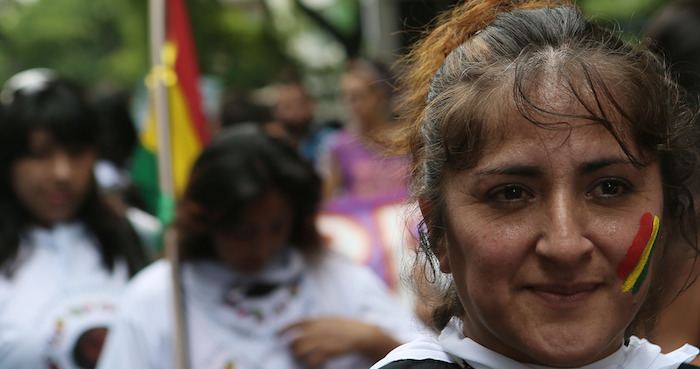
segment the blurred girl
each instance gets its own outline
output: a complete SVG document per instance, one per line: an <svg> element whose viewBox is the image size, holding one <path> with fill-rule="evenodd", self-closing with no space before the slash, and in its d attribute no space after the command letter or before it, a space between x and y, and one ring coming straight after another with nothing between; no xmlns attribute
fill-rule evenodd
<svg viewBox="0 0 700 369"><path fill-rule="evenodd" d="M178 211L179 245L183 262L180 276L183 289L191 368L272 368L276 369L313 367L342 369L367 367L399 344L415 337L418 326L415 319L391 298L380 280L370 271L351 263L324 249L317 233L314 220L320 193L320 183L311 166L298 156L295 150L280 141L265 134L256 125L244 125L231 128L205 149L193 166L189 183ZM143 271L131 284L119 312L120 316L101 359L100 368L173 368L173 324L170 281L171 269L167 261L159 261Z"/></svg>
<svg viewBox="0 0 700 369"><path fill-rule="evenodd" d="M0 368L93 368L113 315L115 303L126 281L147 263L147 257L129 223L111 211L98 197L93 177L93 168L97 155L97 122L79 87L57 78L48 70L29 70L17 75L7 82L3 89L0 122Z"/></svg>

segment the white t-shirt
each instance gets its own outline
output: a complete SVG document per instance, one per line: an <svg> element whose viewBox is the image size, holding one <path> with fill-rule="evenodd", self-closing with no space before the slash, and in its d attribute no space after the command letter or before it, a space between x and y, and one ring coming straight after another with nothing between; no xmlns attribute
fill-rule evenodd
<svg viewBox="0 0 700 369"><path fill-rule="evenodd" d="M487 348L464 336L462 320L453 317L437 338L431 337L424 337L398 347L381 360L372 366L371 369L379 369L392 362L409 359L414 360L434 360L452 363L464 359L473 369L554 369L538 365L521 363ZM698 349L688 344L668 354L662 354L660 347L642 339L632 336L628 345L622 345L618 351L596 362L576 369L677 369L681 363L692 361L698 353Z"/></svg>
<svg viewBox="0 0 700 369"><path fill-rule="evenodd" d="M0 275L0 368L45 369L78 369L81 355L95 356L95 346L87 343L78 344L80 337L97 336L104 336L104 329L111 323L119 296L128 278L128 268L124 262L118 260L112 273L104 268L93 238L81 223L57 224L51 228L31 228L22 239L17 260L18 267L11 279Z"/></svg>
<svg viewBox="0 0 700 369"><path fill-rule="evenodd" d="M366 267L357 265L335 254L329 253L321 262L312 266L304 262L299 282L278 288L263 297L251 298L231 304L225 291L232 278L231 271L214 262L204 261L184 263L182 270L191 369L286 369L303 368L294 359L288 347L290 337L278 334L281 329L303 318L326 316L355 318L378 326L401 342L407 342L427 331L409 311L391 297L383 283ZM162 260L153 264L136 276L128 288L119 311L119 317L103 351L98 369L173 369L173 330L172 289L170 279L170 263ZM349 354L327 361L324 368L343 369L368 368L372 363L359 354Z"/></svg>

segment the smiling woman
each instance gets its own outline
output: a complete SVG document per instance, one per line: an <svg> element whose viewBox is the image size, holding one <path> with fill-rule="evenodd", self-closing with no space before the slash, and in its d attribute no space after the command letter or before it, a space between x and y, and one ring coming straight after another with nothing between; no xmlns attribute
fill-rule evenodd
<svg viewBox="0 0 700 369"><path fill-rule="evenodd" d="M19 199L27 208L37 223L46 225L71 219L87 195L92 184L92 170L97 158L96 148L75 148L71 150L66 150L60 146L46 129L38 129L31 132L29 138L28 156L17 161L12 169L12 181L13 189Z"/></svg>
<svg viewBox="0 0 700 369"><path fill-rule="evenodd" d="M52 367L65 369L94 367L114 313L114 308L127 279L147 263L148 257L127 220L113 212L101 201L94 184L93 167L97 158L97 119L81 88L73 83L59 78L50 70L36 69L20 73L7 82L2 91L0 107L0 368Z"/></svg>
<svg viewBox="0 0 700 369"><path fill-rule="evenodd" d="M498 149L486 156L472 169L447 174L445 184L446 248L437 255L441 271L452 274L464 305L463 330L466 337L474 337L512 358L527 362L554 363L571 367L587 364L583 361L595 356L601 359L619 349L625 328L642 303L648 284L638 293L622 293L617 268L639 228L640 219L644 213L663 214L663 194L658 161L638 169L633 165L611 135L601 126L571 121L571 129L551 131L536 127L526 120L510 119L514 129L497 144ZM599 343L601 336L612 342L602 352ZM576 346L568 340L573 331L578 335Z"/></svg>
<svg viewBox="0 0 700 369"><path fill-rule="evenodd" d="M665 295L678 293L667 288L680 249L696 249L692 193L688 190L698 156L691 113L661 61L644 46L631 46L620 40L616 34L591 24L572 3L565 1L516 1L474 0L453 8L414 48L405 60L403 114L409 124L404 144L413 157L413 196L418 200L424 219L422 245L435 276L444 275L448 281L443 304L435 309L434 324L442 332L437 339L423 339L396 349L373 368L524 368L529 367L676 368L693 359L699 351L690 345L668 354L660 354L659 347L637 336L651 331ZM688 242L667 242L672 234L683 234Z"/></svg>

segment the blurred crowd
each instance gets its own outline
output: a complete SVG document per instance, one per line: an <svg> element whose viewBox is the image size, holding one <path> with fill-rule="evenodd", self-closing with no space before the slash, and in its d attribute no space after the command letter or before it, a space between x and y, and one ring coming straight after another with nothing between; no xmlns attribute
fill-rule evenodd
<svg viewBox="0 0 700 369"><path fill-rule="evenodd" d="M164 257L164 231L175 228L182 266L176 282L183 286L190 357L195 364L212 360L255 369L264 360L281 367L368 367L393 348L428 330L414 311L411 291L400 283L400 259L414 246L407 222L408 161L404 155L387 155L380 138L391 133L394 119L391 112L392 84L387 70L379 64L360 59L350 62L342 77L342 98L348 118L331 122L315 118L315 101L300 78L285 78L270 84L266 102L248 93L224 93L217 119L211 123L213 137L193 166L185 193L177 197L175 222L164 225L130 174L140 134L130 95L122 91L93 93L46 67L19 72L3 85L1 127L3 172L0 231L3 274L0 283L0 367L95 368L101 355L101 368L143 367L152 360L163 361L158 367L173 368L173 351L163 348L175 335L169 313L172 291L170 266ZM230 356L218 355L223 345L231 345ZM222 323L234 325L234 331L213 328ZM112 339L102 351L109 330Z"/></svg>
<svg viewBox="0 0 700 369"><path fill-rule="evenodd" d="M183 306L190 361L194 368L367 368L397 346L431 332L432 298L424 285L407 282L418 279L410 267L420 238L418 205L410 196L410 157L389 144L402 134L395 111L397 102L394 77L386 65L358 57L347 62L337 87L344 114L334 118L318 117L317 101L300 76L279 78L261 91L224 91L217 115L210 125L213 137L194 163L184 193L177 198L174 223L166 225L148 205L129 171L140 135L129 92L92 93L47 68L24 70L4 83L0 100L0 368L173 368L173 267L164 257L163 232L174 228L181 266L175 278L184 295L178 302ZM700 2L684 1L668 7L650 22L645 31L696 105L700 83ZM700 286L696 283L673 301L659 324L658 341L665 350L676 349L683 341L700 345ZM678 269L697 268L689 263Z"/></svg>

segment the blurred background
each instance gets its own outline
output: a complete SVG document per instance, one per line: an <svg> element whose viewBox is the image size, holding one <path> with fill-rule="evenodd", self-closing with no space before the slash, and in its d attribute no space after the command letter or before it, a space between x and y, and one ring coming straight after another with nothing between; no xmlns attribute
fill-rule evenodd
<svg viewBox="0 0 700 369"><path fill-rule="evenodd" d="M322 118L332 118L338 114L338 80L345 62L352 57L361 56L391 64L418 33L438 12L450 6L455 0L188 0L188 5L202 72L207 114L216 116L222 91L249 91L262 88L287 74L299 75L317 101L317 115ZM143 80L149 69L148 36L148 0L0 0L0 80L4 81L16 72L33 67L47 67L84 84L93 90L126 90L140 102L144 91ZM617 23L631 39L641 32L646 21L665 5L666 0L580 0L581 7L600 22Z"/></svg>

